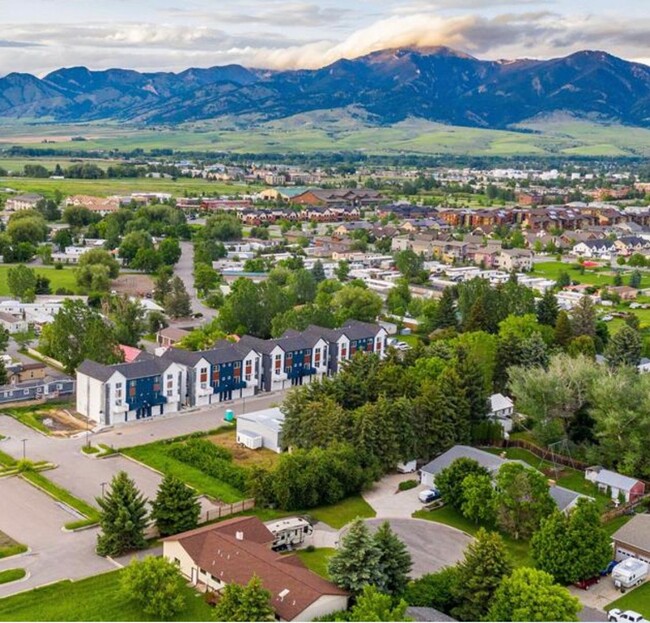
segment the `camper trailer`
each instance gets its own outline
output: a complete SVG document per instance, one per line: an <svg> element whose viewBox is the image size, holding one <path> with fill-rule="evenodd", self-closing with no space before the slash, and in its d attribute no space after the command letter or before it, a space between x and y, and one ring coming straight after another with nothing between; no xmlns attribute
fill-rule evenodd
<svg viewBox="0 0 650 623"><path fill-rule="evenodd" d="M612 577L615 586L623 592L626 589L631 588L642 583L647 577L649 569L648 563L635 558L628 558L615 566L612 572Z"/></svg>
<svg viewBox="0 0 650 623"><path fill-rule="evenodd" d="M303 544L306 538L313 533L313 527L307 520L297 517L293 517L280 520L273 522L266 523L266 527L274 536L274 540L272 545L272 549L278 551L297 548Z"/></svg>

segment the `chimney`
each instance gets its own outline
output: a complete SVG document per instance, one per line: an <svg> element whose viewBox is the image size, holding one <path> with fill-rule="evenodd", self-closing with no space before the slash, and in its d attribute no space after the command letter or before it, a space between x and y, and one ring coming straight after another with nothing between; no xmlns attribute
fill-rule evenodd
<svg viewBox="0 0 650 623"><path fill-rule="evenodd" d="M237 531L235 536L237 540L242 541L244 540L244 535L243 531Z"/></svg>

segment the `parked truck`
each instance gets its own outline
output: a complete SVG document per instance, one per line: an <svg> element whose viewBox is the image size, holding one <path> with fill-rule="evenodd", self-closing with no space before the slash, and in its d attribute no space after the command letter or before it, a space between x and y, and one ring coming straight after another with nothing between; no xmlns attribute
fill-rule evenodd
<svg viewBox="0 0 650 623"><path fill-rule="evenodd" d="M638 585L645 581L647 578L650 567L647 562L634 558L628 558L615 566L612 571L612 577L615 587L619 589L623 592L628 589Z"/></svg>

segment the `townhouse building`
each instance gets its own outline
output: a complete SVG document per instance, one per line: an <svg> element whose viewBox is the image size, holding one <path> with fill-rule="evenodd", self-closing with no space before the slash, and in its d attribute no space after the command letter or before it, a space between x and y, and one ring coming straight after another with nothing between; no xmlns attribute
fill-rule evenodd
<svg viewBox="0 0 650 623"><path fill-rule="evenodd" d="M236 344L222 339L210 350L196 352L170 348L157 358L144 352L131 363L104 365L86 359L77 370L77 411L99 425L109 426L150 417L175 413L183 409L232 401L252 396L259 392L271 392L309 383L316 379L337 373L344 362L349 360L358 352L375 353L381 358L385 358L387 331L379 325L353 321L338 329L328 329L311 325L304 331L289 330L280 338L267 340L245 335Z"/></svg>

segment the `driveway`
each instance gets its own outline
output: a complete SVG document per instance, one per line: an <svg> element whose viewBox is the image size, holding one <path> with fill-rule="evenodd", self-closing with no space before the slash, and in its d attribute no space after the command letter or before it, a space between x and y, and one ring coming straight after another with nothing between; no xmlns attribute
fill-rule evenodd
<svg viewBox="0 0 650 623"><path fill-rule="evenodd" d="M362 494L364 499L375 511L377 518L411 518L414 512L424 507L418 498L418 493L428 487L421 486L405 491L398 491L399 483L408 480L418 480L417 472L410 474L390 474L374 484L372 488Z"/></svg>
<svg viewBox="0 0 650 623"><path fill-rule="evenodd" d="M602 577L599 583L591 587L585 591L572 586L569 589L572 594L578 598L585 607L592 608L596 610L605 611L606 606L622 596L619 590L616 589L610 576Z"/></svg>
<svg viewBox="0 0 650 623"><path fill-rule="evenodd" d="M0 597L52 582L64 579L78 579L114 569L114 565L104 558L97 556L94 551L97 535L96 529L72 533L62 531L62 525L76 518L48 496L17 477L0 479L0 497L4 509L0 516L0 529L15 540L28 546L32 550L25 554L0 561L0 569L23 568L30 574L27 580L6 585L0 585Z"/></svg>
<svg viewBox="0 0 650 623"><path fill-rule="evenodd" d="M443 524L417 519L367 519L366 524L373 530L377 529L384 521L388 521L395 534L407 545L413 561L412 577L417 578L427 573L432 573L440 570L445 567L454 565L463 559L465 547L472 541L472 537L461 531Z"/></svg>

